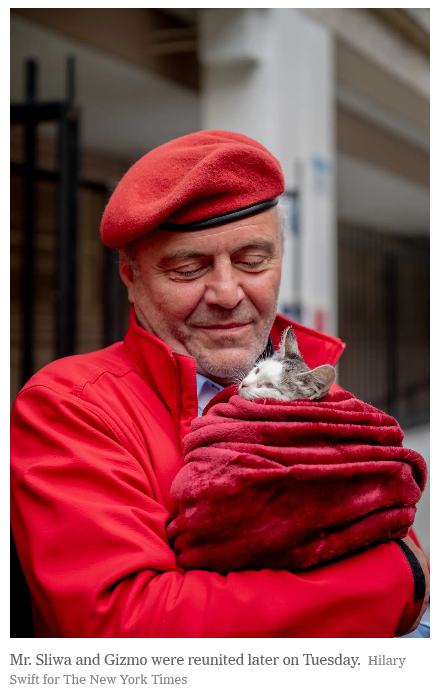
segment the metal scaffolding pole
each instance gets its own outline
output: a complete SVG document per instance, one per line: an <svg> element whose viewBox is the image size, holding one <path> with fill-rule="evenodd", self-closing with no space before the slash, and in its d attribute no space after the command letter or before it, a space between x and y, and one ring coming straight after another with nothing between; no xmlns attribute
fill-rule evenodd
<svg viewBox="0 0 436 694"><path fill-rule="evenodd" d="M36 226L35 191L35 181L40 177L36 169L36 130L39 122L58 122L58 176L54 175L58 180L58 205L57 261L55 327L55 355L59 358L73 354L75 350L76 316L77 230L77 212L79 160L79 122L78 111L74 106L75 90L75 67L73 57L67 60L67 99L60 102L36 102L37 64L32 59L26 63L26 97L23 104L11 104L11 123L24 125L25 139L24 190L24 233L22 263L22 316L22 382L26 382L34 374L34 350L35 252L34 243Z"/></svg>
<svg viewBox="0 0 436 694"><path fill-rule="evenodd" d="M34 336L34 255L35 220L36 215L35 200L35 181L34 174L36 155L36 122L31 116L31 111L27 110L27 116L24 121L25 159L23 186L24 208L24 220L22 254L22 360L21 365L22 383L27 382L34 372L33 356ZM28 60L25 67L26 71L26 105L31 106L35 101L37 93L37 66L35 60Z"/></svg>
<svg viewBox="0 0 436 694"><path fill-rule="evenodd" d="M55 323L56 357L61 358L75 353L76 342L77 248L77 216L78 178L78 115L73 106L75 90L74 65L73 59L69 57L67 65L67 99L61 111L58 128L58 164L59 174L58 197L57 277L56 308L55 313L56 319Z"/></svg>

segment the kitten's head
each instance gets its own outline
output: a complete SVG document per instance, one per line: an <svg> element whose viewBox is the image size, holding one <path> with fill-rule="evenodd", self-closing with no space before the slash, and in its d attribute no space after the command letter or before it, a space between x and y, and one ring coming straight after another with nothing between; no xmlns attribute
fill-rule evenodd
<svg viewBox="0 0 436 694"><path fill-rule="evenodd" d="M283 333L278 354L255 365L239 386L239 395L248 400L271 398L288 401L300 399L318 399L326 395L335 380L335 370L333 366L326 364L311 370L303 360L299 351L297 341L291 327Z"/></svg>

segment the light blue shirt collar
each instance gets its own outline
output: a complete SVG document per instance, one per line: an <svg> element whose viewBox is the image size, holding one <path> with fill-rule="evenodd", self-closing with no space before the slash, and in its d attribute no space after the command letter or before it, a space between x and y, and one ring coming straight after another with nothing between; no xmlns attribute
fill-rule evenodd
<svg viewBox="0 0 436 694"><path fill-rule="evenodd" d="M198 412L198 417L202 416L204 408L217 393L223 390L223 386L220 385L212 381L208 378L201 374L197 373L196 375L197 381Z"/></svg>

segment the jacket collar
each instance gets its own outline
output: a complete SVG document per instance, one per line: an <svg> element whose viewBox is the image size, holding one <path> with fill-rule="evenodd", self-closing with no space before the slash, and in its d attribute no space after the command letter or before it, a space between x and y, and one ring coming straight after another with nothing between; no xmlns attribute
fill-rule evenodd
<svg viewBox="0 0 436 694"><path fill-rule="evenodd" d="M190 430L190 424L193 418L197 416L198 412L196 378L196 360L192 357L177 353L172 348L157 337L140 327L137 322L133 306L131 307L129 327L124 342L125 347L136 363L138 372L150 386L160 397L164 405L168 408L179 431L180 442Z"/></svg>
<svg viewBox="0 0 436 694"><path fill-rule="evenodd" d="M138 372L161 398L163 402L170 411L175 422L178 426L181 441L189 431L192 419L197 416L196 362L195 358L177 353L167 344L138 325L132 305L129 326L124 342L125 347L136 363ZM338 338L326 335L290 320L278 313L271 332L274 348L277 349L283 330L292 325L303 358L311 369L326 363L336 364L345 347L344 343Z"/></svg>
<svg viewBox="0 0 436 694"><path fill-rule="evenodd" d="M276 351L278 347L281 335L287 327L292 326L293 330L295 334L302 357L309 367L311 369L326 363L335 366L344 350L346 345L339 338L327 335L288 319L280 314L277 314L275 322L271 331L271 335Z"/></svg>

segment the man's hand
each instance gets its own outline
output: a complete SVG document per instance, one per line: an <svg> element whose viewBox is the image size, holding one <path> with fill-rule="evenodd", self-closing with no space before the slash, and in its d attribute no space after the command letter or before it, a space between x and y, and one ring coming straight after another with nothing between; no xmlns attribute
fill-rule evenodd
<svg viewBox="0 0 436 694"><path fill-rule="evenodd" d="M427 608L430 592L430 580L428 567L426 558L422 551L417 546L409 536L407 536L402 540L413 553L415 556L421 567L425 577L425 582L426 586L425 595L422 607L418 617L410 629L405 635L409 634L416 630Z"/></svg>

